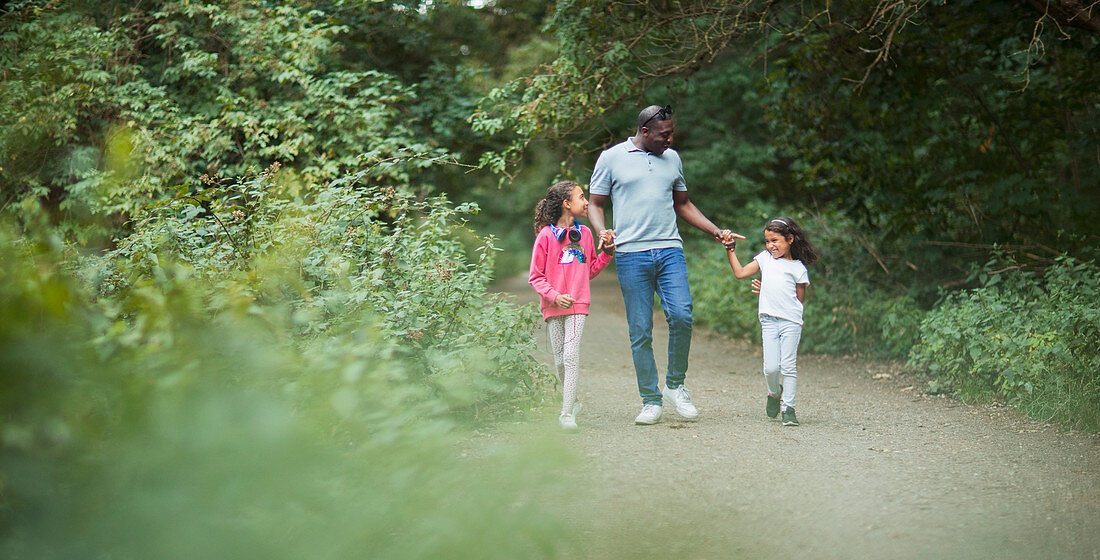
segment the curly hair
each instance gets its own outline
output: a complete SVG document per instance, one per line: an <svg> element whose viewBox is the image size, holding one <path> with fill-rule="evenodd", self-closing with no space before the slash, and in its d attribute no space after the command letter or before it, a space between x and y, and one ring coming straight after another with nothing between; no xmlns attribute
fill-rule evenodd
<svg viewBox="0 0 1100 560"><path fill-rule="evenodd" d="M819 258L819 254L809 241L801 227L791 218L783 216L771 219L765 226L763 231L770 231L781 235L785 238L789 236L792 238L790 248L791 257L809 266Z"/></svg>
<svg viewBox="0 0 1100 560"><path fill-rule="evenodd" d="M563 203L571 198L575 187L580 186L574 181L560 181L549 187L544 198L538 202L535 208L533 226L536 233L548 224L554 224L560 219L563 209Z"/></svg>

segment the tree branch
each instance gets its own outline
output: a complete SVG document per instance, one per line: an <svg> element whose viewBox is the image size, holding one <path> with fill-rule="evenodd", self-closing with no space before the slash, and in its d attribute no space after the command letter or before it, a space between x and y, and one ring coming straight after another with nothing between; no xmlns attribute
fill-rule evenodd
<svg viewBox="0 0 1100 560"><path fill-rule="evenodd" d="M1043 17L1049 17L1060 24L1100 34L1100 0L1027 0L1027 3L1043 13Z"/></svg>

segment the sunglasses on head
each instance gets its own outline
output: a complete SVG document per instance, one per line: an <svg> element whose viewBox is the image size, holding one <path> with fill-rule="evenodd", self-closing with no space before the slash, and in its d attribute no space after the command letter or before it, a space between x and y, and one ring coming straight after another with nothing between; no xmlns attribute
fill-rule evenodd
<svg viewBox="0 0 1100 560"><path fill-rule="evenodd" d="M667 105L661 108L645 121L642 123L641 127L644 127L651 121L655 118L658 118L658 121L665 120L672 116L673 112L671 105Z"/></svg>

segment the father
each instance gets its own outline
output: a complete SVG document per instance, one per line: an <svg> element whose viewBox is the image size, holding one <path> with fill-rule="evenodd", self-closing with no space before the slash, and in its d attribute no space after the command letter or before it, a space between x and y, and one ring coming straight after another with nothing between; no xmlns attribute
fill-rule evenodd
<svg viewBox="0 0 1100 560"><path fill-rule="evenodd" d="M662 396L674 405L678 414L686 419L694 419L699 415L684 384L692 335L692 304L682 243L677 226L677 216L729 247L741 236L715 226L689 199L678 152L670 148L674 130L671 106L654 106L645 107L639 114L636 135L602 152L597 161L590 182L589 221L602 242L615 244L617 273L625 305L634 366L643 407L635 420L635 424L655 424L662 415ZM659 296L669 328L668 365L664 390L659 389L657 368L652 350L653 300L655 291ZM612 201L615 230L605 230L605 208Z"/></svg>

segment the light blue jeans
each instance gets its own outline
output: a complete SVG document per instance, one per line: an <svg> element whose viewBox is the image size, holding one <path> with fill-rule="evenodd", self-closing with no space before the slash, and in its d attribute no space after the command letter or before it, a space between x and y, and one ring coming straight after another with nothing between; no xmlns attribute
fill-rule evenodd
<svg viewBox="0 0 1100 560"><path fill-rule="evenodd" d="M663 248L637 252L617 252L615 257L617 274L624 300L633 361L640 395L644 404L662 405L662 397L658 386L659 376L652 348L652 338L654 293L658 294L669 327L668 366L665 382L667 388L675 389L683 385L686 374L693 327L692 300L688 283L686 262L681 248Z"/></svg>
<svg viewBox="0 0 1100 560"><path fill-rule="evenodd" d="M767 315L760 315L762 329L763 351L763 370L768 393L773 396L781 396L781 409L794 408L797 380L797 354L802 328L799 324L788 320Z"/></svg>

